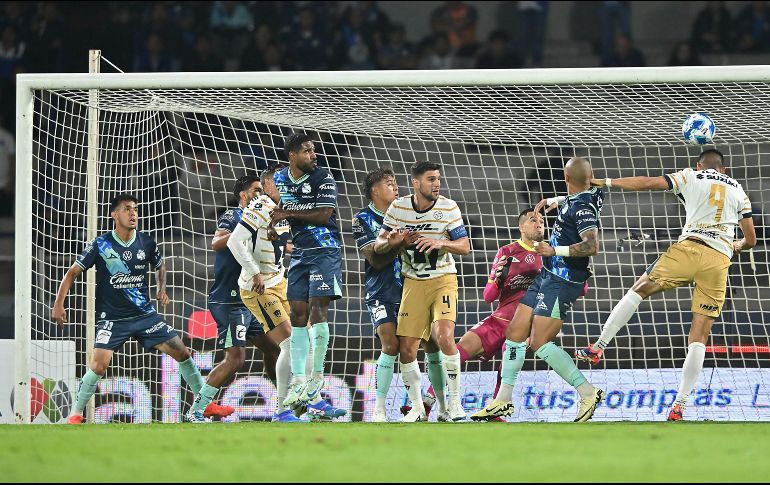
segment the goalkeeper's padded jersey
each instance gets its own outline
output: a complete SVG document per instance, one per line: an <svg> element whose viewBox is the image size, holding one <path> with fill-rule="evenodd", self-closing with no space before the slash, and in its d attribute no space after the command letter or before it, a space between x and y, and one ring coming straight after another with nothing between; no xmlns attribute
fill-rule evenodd
<svg viewBox="0 0 770 485"><path fill-rule="evenodd" d="M257 272L268 277L263 280L265 288L271 288L281 282L283 278L283 257L284 247L283 238L273 241L269 240L267 232L272 211L277 206L268 196L262 195L253 199L243 211L241 219L230 238L246 246L249 264L243 265L238 280L238 284L241 289L252 290L252 278ZM276 232L281 236L289 231L289 223L284 222L275 227Z"/></svg>
<svg viewBox="0 0 770 485"><path fill-rule="evenodd" d="M733 240L735 236L735 228L739 223L740 219L752 216L751 204L741 185L734 179L714 169L699 171L688 168L681 171L665 175L670 191L677 195L686 210L686 221L679 241L689 238L696 238L730 258L733 254Z"/></svg>
<svg viewBox="0 0 770 485"><path fill-rule="evenodd" d="M442 196L429 208L423 211L415 210L413 195L396 199L391 205L387 211L382 224L382 228L388 231L397 228L414 231L427 238L435 239L456 240L468 236L458 205L452 200ZM456 274L457 272L452 254L444 250L434 250L427 253L420 251L415 251L415 245L401 249L401 274L408 278L423 280L432 279L448 274Z"/></svg>
<svg viewBox="0 0 770 485"><path fill-rule="evenodd" d="M136 230L132 239L127 242L123 241L112 231L101 235L86 244L84 249L75 262L79 266L85 271L96 266L96 320L122 321L156 313L150 298L148 284L148 271L158 269L164 262L156 242L147 234Z"/></svg>
<svg viewBox="0 0 770 485"><path fill-rule="evenodd" d="M520 239L512 243L499 248L492 265L488 284L499 285L499 305L494 314L507 319L512 318L521 299L529 287L540 272L543 265L541 257L533 248L528 246ZM500 282L494 280L500 259L504 256L508 258L508 271L504 281Z"/></svg>

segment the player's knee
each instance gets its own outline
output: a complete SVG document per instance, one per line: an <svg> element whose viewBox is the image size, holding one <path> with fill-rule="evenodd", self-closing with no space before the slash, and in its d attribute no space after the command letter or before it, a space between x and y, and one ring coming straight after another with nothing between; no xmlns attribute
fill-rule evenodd
<svg viewBox="0 0 770 485"><path fill-rule="evenodd" d="M290 319L292 327L303 327L307 325L308 321L308 312L299 310L292 309L290 313Z"/></svg>
<svg viewBox="0 0 770 485"><path fill-rule="evenodd" d="M406 342L402 341L399 347L399 351L401 362L407 363L412 362L416 360L417 349L412 347Z"/></svg>
<svg viewBox="0 0 770 485"><path fill-rule="evenodd" d="M456 347L454 335L447 333L441 332L437 337L438 344L440 348L444 353L448 353L453 351Z"/></svg>
<svg viewBox="0 0 770 485"><path fill-rule="evenodd" d="M400 347L398 338L395 336L390 336L382 340L382 352L388 355L395 355L399 353L399 347Z"/></svg>

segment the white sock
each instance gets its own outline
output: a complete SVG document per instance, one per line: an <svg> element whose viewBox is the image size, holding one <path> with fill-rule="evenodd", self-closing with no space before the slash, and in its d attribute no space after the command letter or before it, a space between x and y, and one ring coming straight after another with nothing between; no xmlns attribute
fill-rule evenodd
<svg viewBox="0 0 770 485"><path fill-rule="evenodd" d="M593 396L595 389L593 385L587 381L579 385L578 385L576 389L581 398L584 399Z"/></svg>
<svg viewBox="0 0 770 485"><path fill-rule="evenodd" d="M674 403L679 405L685 407L688 398L699 378L702 370L706 349L704 344L699 342L693 342L688 347L688 352L682 370L682 376L678 392Z"/></svg>
<svg viewBox="0 0 770 485"><path fill-rule="evenodd" d="M386 410L386 398L384 397L376 397L376 399L375 410L385 412Z"/></svg>
<svg viewBox="0 0 770 485"><path fill-rule="evenodd" d="M276 362L276 384L278 396L278 400L277 413L281 413L286 409L282 404L286 397L288 392L289 382L291 378L291 364L290 347L291 341L290 337L288 337L279 344L280 352Z"/></svg>
<svg viewBox="0 0 770 485"><path fill-rule="evenodd" d="M513 386L501 382L498 393L494 398L494 400L499 401L503 401L512 402L513 396Z"/></svg>
<svg viewBox="0 0 770 485"><path fill-rule="evenodd" d="M447 378L447 390L449 395L449 399L452 400L459 399L461 379L460 366L461 361L459 353L452 355L447 355L442 352L442 356Z"/></svg>
<svg viewBox="0 0 770 485"><path fill-rule="evenodd" d="M633 290L629 290L623 298L616 304L604 326L599 339L596 345L603 350L613 339L619 330L625 326L636 311L643 298Z"/></svg>
<svg viewBox="0 0 770 485"><path fill-rule="evenodd" d="M422 401L421 382L421 374L417 360L409 363L402 363L400 366L402 380L407 391L408 396L412 403L412 408L415 409L424 410L424 405Z"/></svg>

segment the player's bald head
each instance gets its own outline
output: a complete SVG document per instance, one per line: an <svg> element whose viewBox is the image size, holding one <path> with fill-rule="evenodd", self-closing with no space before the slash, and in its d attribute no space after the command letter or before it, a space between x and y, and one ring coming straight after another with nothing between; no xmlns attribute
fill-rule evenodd
<svg viewBox="0 0 770 485"><path fill-rule="evenodd" d="M591 165L586 157L573 157L566 162L565 169L565 175L573 184L580 185L588 184L592 175L592 170Z"/></svg>

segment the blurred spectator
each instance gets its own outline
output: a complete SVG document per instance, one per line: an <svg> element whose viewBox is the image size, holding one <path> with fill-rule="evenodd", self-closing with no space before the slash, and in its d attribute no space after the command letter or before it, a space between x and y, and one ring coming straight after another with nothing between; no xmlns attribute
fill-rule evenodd
<svg viewBox="0 0 770 485"><path fill-rule="evenodd" d="M686 41L675 44L668 61L668 66L694 66L701 65L701 61L697 52L693 48L691 43Z"/></svg>
<svg viewBox="0 0 770 485"><path fill-rule="evenodd" d="M451 47L448 34L439 32L432 36L419 63L419 69L451 69L455 67L456 59Z"/></svg>
<svg viewBox="0 0 770 485"><path fill-rule="evenodd" d="M333 50L335 54L332 63L332 67L348 70L374 69L374 45L370 30L364 22L364 13L360 7L355 5L344 12Z"/></svg>
<svg viewBox="0 0 770 485"><path fill-rule="evenodd" d="M273 41L273 32L270 26L266 24L260 24L256 29L253 34L250 42L243 51L239 65L241 71L261 71L266 70L265 53L268 47Z"/></svg>
<svg viewBox="0 0 770 485"><path fill-rule="evenodd" d="M186 53L194 49L198 36L198 29L196 29L196 19L194 13L188 10L185 10L178 15L176 19L177 41L176 48L179 49L179 52Z"/></svg>
<svg viewBox="0 0 770 485"><path fill-rule="evenodd" d="M298 13L297 20L297 25L291 33L291 35L287 43L292 53L292 63L297 70L324 70L328 68L328 61L326 48L326 44L317 28L314 14L310 8L304 8Z"/></svg>
<svg viewBox="0 0 770 485"><path fill-rule="evenodd" d="M477 13L475 7L461 1L447 1L441 6L435 9L431 15L430 24L432 33L447 33L450 47L457 51L458 55L463 56L472 56L477 48L476 37Z"/></svg>
<svg viewBox="0 0 770 485"><path fill-rule="evenodd" d="M221 56L213 52L210 38L206 35L202 35L197 38L194 48L191 52L187 52L182 61L181 70L186 71L219 72L224 70L224 65Z"/></svg>
<svg viewBox="0 0 770 485"><path fill-rule="evenodd" d="M25 42L18 38L17 28L10 24L4 27L0 36L0 79L13 79L17 73L23 71L23 67L22 63L24 63L27 46Z"/></svg>
<svg viewBox="0 0 770 485"><path fill-rule="evenodd" d="M549 2L547 1L518 1L519 26L519 44L525 61L530 61L533 67L538 67L542 66L546 24Z"/></svg>
<svg viewBox="0 0 770 485"><path fill-rule="evenodd" d="M630 16L630 2L626 1L602 1L599 9L601 36L601 52L602 64L605 66L614 65L612 59L615 55L614 51L617 51L617 36L623 36L627 39L631 39Z"/></svg>
<svg viewBox="0 0 770 485"><path fill-rule="evenodd" d="M15 165L15 139L11 132L6 129L2 115L0 115L0 217L8 217L13 215L13 206L15 199L15 183L14 179Z"/></svg>
<svg viewBox="0 0 770 485"><path fill-rule="evenodd" d="M476 67L482 69L501 69L518 68L523 67L523 62L521 58L511 50L507 33L502 30L496 30L491 33L489 37L489 42L479 56L476 63Z"/></svg>
<svg viewBox="0 0 770 485"><path fill-rule="evenodd" d="M381 10L376 1L363 1L358 2L366 29L370 34L375 50L379 50L384 45L387 40L387 36L390 30L391 21L387 14Z"/></svg>
<svg viewBox="0 0 770 485"><path fill-rule="evenodd" d="M692 30L692 47L697 45L697 50L701 53L718 53L728 50L732 32L731 27L731 16L723 1L709 1L704 9L700 11L694 22Z"/></svg>
<svg viewBox="0 0 770 485"><path fill-rule="evenodd" d="M268 71L281 71L291 69L291 67L284 58L281 49L277 44L271 43L266 46L263 55L264 66L263 70Z"/></svg>
<svg viewBox="0 0 770 485"><path fill-rule="evenodd" d="M15 27L18 34L23 37L30 23L24 10L23 6L27 2L10 1L2 2L2 13L0 16L0 25L4 27L9 25Z"/></svg>
<svg viewBox="0 0 770 485"><path fill-rule="evenodd" d="M164 72L176 70L177 64L176 60L165 53L163 44L160 36L155 33L150 33L145 42L145 47L137 56L134 63L134 71L139 72Z"/></svg>
<svg viewBox="0 0 770 485"><path fill-rule="evenodd" d="M38 13L31 25L28 68L34 72L61 72L64 68L64 45L66 30L56 3L51 1L38 3Z"/></svg>
<svg viewBox="0 0 770 485"><path fill-rule="evenodd" d="M615 48L612 54L607 60L603 67L641 67L645 66L645 60L643 54L636 48L632 44L629 38L624 35L618 35L615 40Z"/></svg>
<svg viewBox="0 0 770 485"><path fill-rule="evenodd" d="M745 7L736 18L734 29L737 35L735 45L737 50L743 52L765 52L770 50L770 12L766 1L754 1Z"/></svg>
<svg viewBox="0 0 770 485"><path fill-rule="evenodd" d="M215 1L212 6L210 20L210 25L213 29L217 29L226 32L248 31L253 29L253 19L251 13L247 7L240 2L236 1Z"/></svg>
<svg viewBox="0 0 770 485"><path fill-rule="evenodd" d="M378 61L380 67L384 69L414 69L417 64L417 60L415 46L406 40L405 27L400 24L391 24L390 29L388 33L384 44L379 52Z"/></svg>

